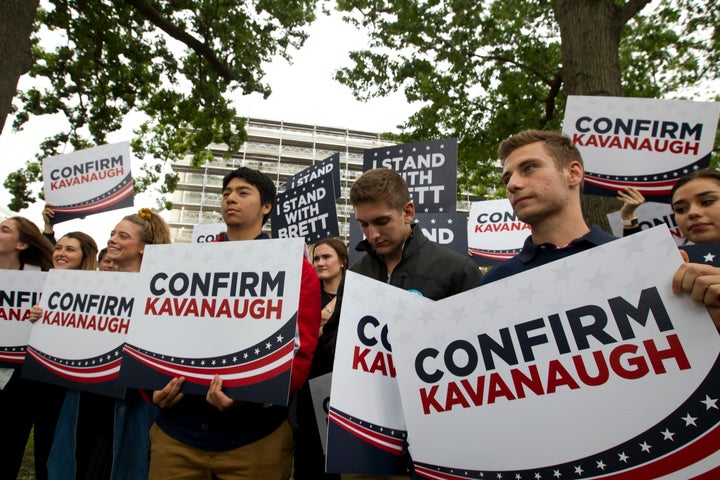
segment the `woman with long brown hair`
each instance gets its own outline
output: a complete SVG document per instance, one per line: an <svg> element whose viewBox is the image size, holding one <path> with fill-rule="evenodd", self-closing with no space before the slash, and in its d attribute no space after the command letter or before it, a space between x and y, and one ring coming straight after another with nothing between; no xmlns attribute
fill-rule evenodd
<svg viewBox="0 0 720 480"><path fill-rule="evenodd" d="M696 244L720 242L720 172L712 169L705 169L692 172L677 181L671 190L671 205L675 215L675 220L681 232L686 239ZM720 331L720 269L709 265L689 262L682 265L673 277L673 289L675 293L686 292L695 300L705 304L716 326ZM683 252L686 261L688 256Z"/></svg>
<svg viewBox="0 0 720 480"><path fill-rule="evenodd" d="M325 460L309 387L308 380L332 371L332 366L344 275L349 263L348 247L340 238L328 237L315 242L312 249L312 262L321 284L321 331L309 378L297 394L297 420L295 430L295 456L294 479L299 480L339 480L341 475L325 473Z"/></svg>
<svg viewBox="0 0 720 480"><path fill-rule="evenodd" d="M0 381L0 423L2 430L0 437L0 450L2 457L0 464L0 478L14 479L18 474L29 435L34 425L34 441L35 471L37 479L47 479L46 465L62 398L63 390L59 389L56 396L53 386L32 380L21 378L21 368L17 368L10 372L5 368L2 377L7 378L6 383ZM20 216L15 216L0 222L0 269L46 271L52 267L53 246L44 236L34 223Z"/></svg>

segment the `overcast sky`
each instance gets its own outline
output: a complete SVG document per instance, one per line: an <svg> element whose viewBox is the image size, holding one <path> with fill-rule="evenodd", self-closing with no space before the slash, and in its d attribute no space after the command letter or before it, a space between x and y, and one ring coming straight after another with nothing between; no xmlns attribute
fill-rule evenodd
<svg viewBox="0 0 720 480"><path fill-rule="evenodd" d="M294 54L292 66L281 58L266 67L266 81L274 91L266 101L259 95L241 97L235 105L240 115L267 119L379 132L396 130L396 126L408 118L416 108L407 104L401 94L364 103L355 100L349 89L332 79L335 69L350 65L348 54L350 50L363 48L367 43L366 37L342 21L339 15L327 17L321 14L310 29L310 36L301 50ZM12 119L8 118L5 129L0 136L0 149L3 153L0 163L0 178L3 182L8 173L22 166L27 159L34 157L39 142L56 128L58 120L50 118L35 118L28 124L23 132L16 133L11 130ZM101 248L105 245L110 230L121 217L143 206L154 208L156 204L151 197L142 195L135 198L136 207L91 216L84 220L75 220L56 225L56 233L61 234L80 229L93 236ZM19 213L42 227L42 201ZM109 138L110 142L129 140L135 125L128 125L122 132L113 134ZM11 197L4 188L0 190L0 204L6 207ZM20 83L21 87L29 80L23 76Z"/></svg>

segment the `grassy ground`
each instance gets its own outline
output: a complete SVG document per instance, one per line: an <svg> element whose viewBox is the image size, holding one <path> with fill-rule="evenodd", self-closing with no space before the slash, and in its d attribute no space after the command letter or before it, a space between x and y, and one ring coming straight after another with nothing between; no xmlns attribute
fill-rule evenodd
<svg viewBox="0 0 720 480"><path fill-rule="evenodd" d="M18 475L17 480L35 480L34 463L34 457L33 453L34 449L33 435L31 432L26 448L23 460L20 471Z"/></svg>

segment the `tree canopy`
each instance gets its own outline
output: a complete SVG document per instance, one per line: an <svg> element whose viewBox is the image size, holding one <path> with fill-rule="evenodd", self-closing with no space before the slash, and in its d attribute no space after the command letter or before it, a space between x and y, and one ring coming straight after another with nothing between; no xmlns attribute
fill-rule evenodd
<svg viewBox="0 0 720 480"><path fill-rule="evenodd" d="M175 179L172 173L163 174L162 162L190 154L197 166L212 155L208 147L214 142L228 145L227 156L237 151L245 138L243 123L232 105L233 95L257 92L267 97L272 89L261 81L264 75L262 64L278 54L288 59L290 49L300 47L308 36L304 28L314 20L316 2L312 0L254 0L243 2L228 0L175 0L168 2L152 2L148 0L109 0L89 3L84 0L44 0L38 8L37 2L12 0L0 8L0 17L35 13L31 62L21 55L18 60L27 64L11 82L16 85L18 75L27 71L35 80L29 89L19 92L16 98L17 110L12 128L20 129L31 117L59 113L67 120L67 129L50 134L40 146L36 159L29 161L26 167L9 175L4 184L14 196L10 208L17 211L33 201L27 186L39 178L42 158L57 155L68 143L74 150L107 143L107 135L121 128L124 118L131 112L141 112L145 119L132 141L133 153L143 161L144 177L136 179L136 192L158 181L164 181L164 191L172 190ZM27 39L28 33L9 21L1 44ZM7 57L3 63L10 64L15 60ZM8 111L1 111L3 123ZM3 76L14 75L8 70Z"/></svg>
<svg viewBox="0 0 720 480"><path fill-rule="evenodd" d="M680 98L699 83L718 78L720 71L720 8L714 0L534 0L426 0L338 0L339 8L345 12L345 20L370 32L371 40L367 49L350 53L355 65L339 70L335 78L352 89L357 99L366 99L402 90L409 101L423 105L404 125L400 140L423 140L455 136L459 139L459 189L483 196L500 196L503 192L495 165L497 146L506 137L528 128L560 129L568 94L630 96L654 98Z"/></svg>

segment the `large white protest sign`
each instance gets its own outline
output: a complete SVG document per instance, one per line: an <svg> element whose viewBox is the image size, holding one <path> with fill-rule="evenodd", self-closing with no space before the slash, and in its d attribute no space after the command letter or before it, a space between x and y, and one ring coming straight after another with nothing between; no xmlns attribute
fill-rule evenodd
<svg viewBox="0 0 720 480"><path fill-rule="evenodd" d="M720 110L720 104L712 102L701 102L622 97L582 96L568 96L562 131L569 136L578 147L583 157L585 169L585 193L615 197L618 191L628 186L636 187L645 197L654 197L660 201L666 200L675 181L690 171L708 167L713 148Z"/></svg>
<svg viewBox="0 0 720 480"><path fill-rule="evenodd" d="M476 202L472 202L467 225L468 250L478 265L495 265L518 254L522 247L526 238L531 234L531 226L518 219L508 199L499 199Z"/></svg>
<svg viewBox="0 0 720 480"><path fill-rule="evenodd" d="M646 202L637 207L634 213L638 219L640 228L644 230L660 225L666 225L677 245L682 245L687 242L676 222L674 213L670 205L666 203L650 202ZM624 234L620 210L606 215L613 235L621 238Z"/></svg>
<svg viewBox="0 0 720 480"><path fill-rule="evenodd" d="M123 394L124 388L117 383L122 356L122 350L130 325L134 305L133 290L138 278L138 273L52 269L48 274L41 301L43 313L32 329L23 376L72 388L119 397Z"/></svg>
<svg viewBox="0 0 720 480"><path fill-rule="evenodd" d="M666 229L661 226L433 303L398 306L387 318L411 453L418 476L429 479L531 478L608 478L617 479L662 478L686 479L720 466L720 382L720 338L704 306L683 295L672 294L671 279L682 260Z"/></svg>
<svg viewBox="0 0 720 480"><path fill-rule="evenodd" d="M382 473L387 474L404 473L403 445L406 435L406 430L397 385L394 361L387 335L387 316L405 305L428 304L433 302L416 294L352 272L347 271L345 281L345 288L333 371L328 432L327 471L341 473Z"/></svg>
<svg viewBox="0 0 720 480"><path fill-rule="evenodd" d="M233 398L263 403L287 404L296 333L304 243L300 238L250 241L219 242L210 244L150 245L146 247L141 270L135 311L125 350L121 379L127 386L156 389L164 386L174 377L184 376L183 392L204 395L215 374L223 377L223 389Z"/></svg>
<svg viewBox="0 0 720 480"><path fill-rule="evenodd" d="M96 213L132 206L134 198L129 142L121 142L81 150L65 155L46 158L43 162L44 192L46 203L53 205L55 214L51 222L56 223Z"/></svg>
<svg viewBox="0 0 720 480"><path fill-rule="evenodd" d="M4 270L0 278L0 367L12 368L22 365L25 357L27 345L31 334L32 324L29 320L30 311L31 307L39 302L47 274L46 272L18 270L18 271Z"/></svg>

